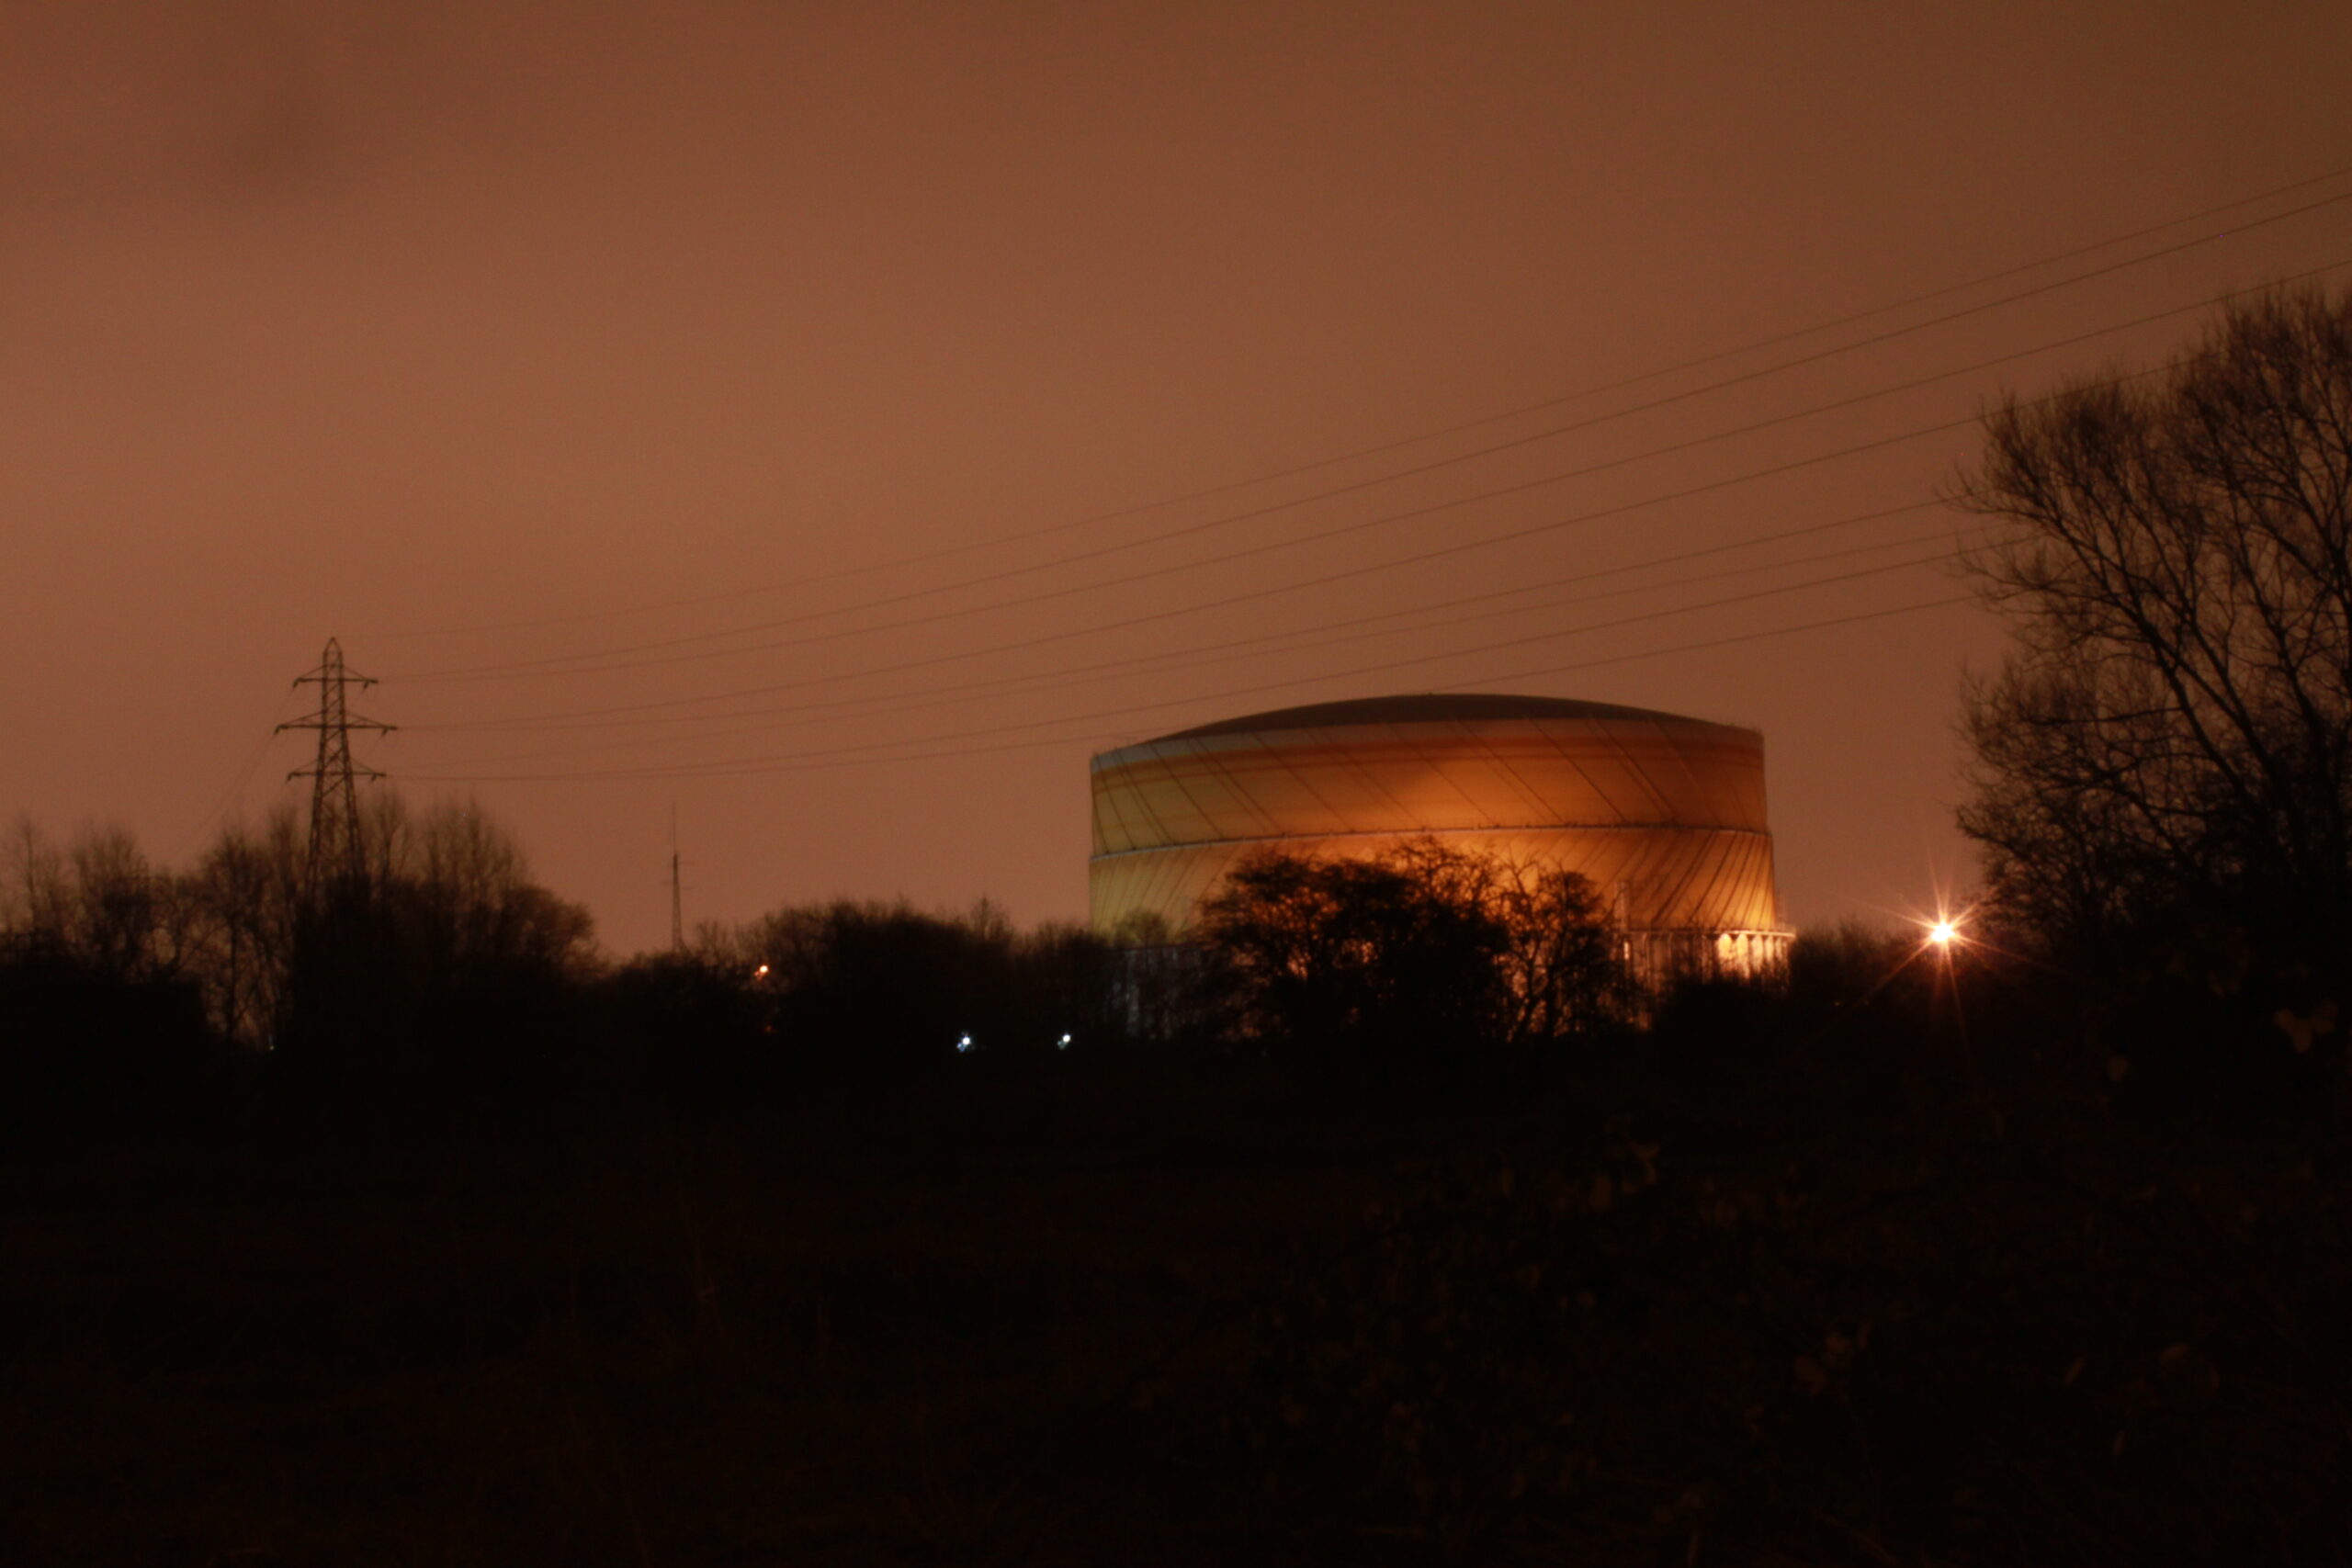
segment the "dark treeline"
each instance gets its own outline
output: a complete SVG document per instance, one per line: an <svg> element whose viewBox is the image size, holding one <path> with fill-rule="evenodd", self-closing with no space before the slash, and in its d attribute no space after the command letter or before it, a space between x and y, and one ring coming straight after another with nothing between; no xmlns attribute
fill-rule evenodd
<svg viewBox="0 0 2352 1568"><path fill-rule="evenodd" d="M1374 863L1261 856L1207 912L1205 946L1109 942L1074 925L1019 930L986 902L960 916L852 899L780 908L740 926L705 925L686 948L616 960L596 949L587 912L536 884L512 835L469 803L413 809L386 792L365 816L367 875L310 885L302 825L290 810L225 830L187 871L155 867L122 831L97 828L61 844L28 822L14 829L0 889L0 1071L18 1143L198 1124L227 1105L276 1105L290 1115L479 1131L481 1116L501 1116L537 1138L589 1119L739 1117L815 1093L932 1089L1140 1066L1157 1056L1200 1066L1246 1058L1306 1091L1462 1080L1532 1049L1623 1024L1628 1005L1590 890L1579 878L1456 854L1429 840Z"/></svg>
<svg viewBox="0 0 2352 1568"><path fill-rule="evenodd" d="M588 914L533 883L512 836L470 805L444 804L415 813L387 794L367 814L369 876L315 889L306 879L306 835L290 809L223 832L189 870L156 867L121 830L96 828L62 845L28 822L14 829L0 871L0 1066L19 1142L196 1122L240 1098L300 1085L324 1100L390 1108L407 1100L463 1096L468 1080L529 1070L576 1048L582 989L598 972Z"/></svg>
<svg viewBox="0 0 2352 1568"><path fill-rule="evenodd" d="M13 839L0 980L9 1267L0 1303L0 1442L22 1483L0 1541L19 1561L107 1562L191 1540L186 1560L366 1562L919 1561L1465 1562L1545 1551L1603 1562L2344 1561L2351 1283L2341 1037L2217 993L2152 1029L2110 1006L2120 978L2052 965L2036 934L1977 921L1953 950L1859 925L1804 934L1776 985L1690 981L1637 996L1581 883L1419 844L1366 863L1261 856L1204 910L1208 946L1187 956L1058 928L842 900L702 931L685 951L614 960L478 810L373 808L368 883L308 891L293 818L228 831L187 872L158 871L120 834ZM312 1432L324 1507L279 1491L286 1420ZM133 1477L139 1502L85 1506L96 1475ZM227 1444L233 1480L194 1458ZM614 1458L582 1457L585 1418ZM2176 1045L2203 1021L2193 1075Z"/></svg>

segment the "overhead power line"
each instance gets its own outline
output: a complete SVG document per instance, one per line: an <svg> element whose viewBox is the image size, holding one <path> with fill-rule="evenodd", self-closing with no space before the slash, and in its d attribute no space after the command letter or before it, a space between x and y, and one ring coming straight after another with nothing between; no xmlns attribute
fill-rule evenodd
<svg viewBox="0 0 2352 1568"><path fill-rule="evenodd" d="M809 677L720 693L485 721L470 728L522 727L537 718L594 717L695 705L972 660L1016 649L1029 649L1243 604L1429 561L1706 493L1973 424L1973 417L1951 421L1669 492L1538 524L1501 535L1435 547L1407 558L1336 570L1305 581L1281 584L1156 612L1128 615L1116 622L1043 634L987 649L934 656L843 675ZM1668 558L1653 564L1900 515L1939 504L1930 499ZM2171 361L2091 384L2120 385L2166 372L2179 362ZM2052 393L2022 403L2030 407L2063 394ZM737 653L797 645L787 640Z"/></svg>
<svg viewBox="0 0 2352 1568"><path fill-rule="evenodd" d="M617 718L609 716L633 715L799 690L974 660L1192 614L1189 608L1128 617L1114 626L1094 626L1038 635L981 648L909 660L843 675L816 675L705 695L560 711L551 714L410 726L412 731L532 731L559 728L601 728L620 725L682 724L760 713L854 705L866 699L837 698L779 708ZM1204 645L1180 652L1204 653L1310 634L1314 630L1404 616L1637 572L1939 508L1943 502L1930 499L1595 570L1341 622L1324 622L1318 628L1273 632ZM1091 670L1172 657L1159 653L1078 668ZM984 681L932 690L969 692L997 683ZM1031 677L1001 677L1009 682Z"/></svg>
<svg viewBox="0 0 2352 1568"><path fill-rule="evenodd" d="M1515 483L1190 560L973 605L956 606L869 626L819 632L764 642L635 660L627 655L685 647L936 596L943 589L918 590L831 609L817 610L734 628L611 649L492 665L413 672L401 678L413 682L589 675L720 659L896 631L1104 591L1295 548L1611 470L1804 420L2211 308L2214 299L2206 299L1762 420ZM1740 482L1973 424L1973 415L1726 481ZM1124 552L1132 547L1120 544L1070 555L1036 567L1012 569L957 586L973 587ZM1417 556L1283 587L1283 592L1427 559ZM2314 277L2352 265L2348 257L2266 282L2264 289ZM1452 549L1479 548L1583 520L1575 518L1461 545ZM1688 497L1720 486L1709 485L1636 503L1645 505ZM1166 538L1239 520L1237 516L1175 531ZM2225 300L2258 290L2243 288L2222 296ZM1583 517L1609 515L1627 508L1612 508Z"/></svg>
<svg viewBox="0 0 2352 1568"><path fill-rule="evenodd" d="M381 632L382 638L409 638L485 634L590 622L717 604L888 570L897 570L1062 534L1232 493L1503 423L1740 356L1951 297L2352 175L2351 165L2291 182L2074 248L1808 325L1494 413L1246 478L993 537L864 564L710 593L607 609L467 626ZM2310 209L2301 207L2156 253L2156 257L2222 240ZM1991 309L2026 295L1976 308Z"/></svg>
<svg viewBox="0 0 2352 1568"><path fill-rule="evenodd" d="M805 767L849 765L858 761L913 761L924 757L971 754L985 750L1006 750L1012 747L970 748L964 751L933 750L910 752L908 748L938 748L942 743L1021 734L1036 729L1063 728L1105 717L1125 717L1136 714L1216 699L1217 701L1481 656L1581 635L1898 570L1950 558L1951 552L1753 592L1684 606L1674 606L1619 619L1535 633L1458 649L1443 649L1349 670L1327 672L1240 688L1215 698L1187 698L1145 704L1127 704L1106 713L1062 715L1012 725L981 728L945 734L736 758L718 759L707 762L548 773L498 773L469 776L476 782L658 778L659 777L719 777L759 773L798 771ZM606 650L606 653L565 656L574 667L548 673L595 674L618 671L646 669L712 658L732 658L774 649L903 629L945 619L1023 606L1086 592L1085 593L1300 547L1503 494L1730 438L1978 371L1997 365L2204 309L2212 303L2210 299L2176 308L1883 389L1859 394L1731 430L1690 439L1666 447L1610 460L1593 468L1555 475L1393 515L1359 521L1302 537L1277 540L1189 563L1180 562L1108 581L1050 591L981 606L957 608L872 627L831 632L750 646L718 649L667 658L598 664L582 662L628 650ZM1050 671L1033 675L1014 675L936 688L930 688L878 700L898 705L889 707L865 705L865 715L914 711L957 700L958 694L1020 684L1032 692L1086 683L1089 679L1115 678L1102 673L1107 671L1162 673L1204 662L1219 662L1218 653L1280 640L1292 645L1274 651L1295 653L1360 638L1363 633L1350 633L1341 628L1429 615L1432 611L1521 596L1544 585L1526 584L1430 605L1358 617L1324 627L1264 634L1223 644L1098 662L1077 670ZM1481 549L1635 508L1659 504L1959 428L1976 423L1973 415L1677 491L1567 518L1555 518L1532 527L1456 543L1400 559L1386 560L1319 575L1305 581L1295 581L1206 603L1191 604L1149 616L1126 616L1116 624L1099 626L1020 640L1020 643L1001 646L1030 646L1112 630L1132 628L1139 621L1199 613L1220 605L1298 592L1322 584L1382 571L1393 571L1426 559ZM1965 602L1965 595L1674 647L1513 671L1448 682L1442 689L1457 689L1483 682L1514 681L1913 612ZM665 738L665 744L694 744L739 734L760 733L790 727L787 723L774 722L777 714L807 713L818 709L839 709L851 705L849 698L804 703L782 709L674 714L656 720L635 721L677 725L706 725L729 719L760 717L770 722ZM641 712L673 707L708 706L710 704L785 688L804 688L862 679L906 667L886 666L883 669L850 671L774 686L602 709L576 710L574 714L558 716L578 716L582 713ZM767 627L849 613L948 591L945 588L902 595L895 599L670 641L653 647L677 647L686 643L740 637ZM1444 626L1496 619L1556 606L1539 603L1496 609L1447 621L1424 622L1391 635L1428 633ZM2262 284L2262 289L2327 274L2352 264L2352 261L2338 261ZM1705 575L1588 596L1572 604L1629 592L1656 592L1707 580ZM2108 386L2154 377L2175 368L2178 360L2106 379ZM1774 564L1777 568L1894 547L1885 543ZM1099 558L1137 546L1113 546L1023 571ZM968 651L905 664L963 662L1001 649ZM503 759L482 759L481 761L523 761L540 756L564 755L563 751L535 752ZM2352 192L2297 209L2298 212L2352 199ZM495 720L469 728L529 728L528 720L502 726ZM1759 541L1738 541L1714 549L1748 548ZM1220 522L1197 525L1164 537L1220 525ZM1069 744L1069 737L1040 740L1023 744ZM572 754L582 750L601 750L629 743L574 748ZM1810 525L1789 534L1817 531L1838 523ZM960 586L976 588L999 578L983 578ZM2246 288L2222 296L2224 300L2257 291ZM796 723L832 722L829 717L790 721ZM1917 508L1891 508L1885 516ZM2045 398L2028 400L2028 405L2047 400ZM1640 570L1642 563L1624 568L1625 570ZM526 661L537 666L552 660ZM511 672L516 666L496 667ZM1341 636L1318 635L1340 631ZM420 777L447 777L440 773ZM1250 657L1248 654L1233 654L1231 657ZM1429 465L1431 468L1444 464Z"/></svg>
<svg viewBox="0 0 2352 1568"><path fill-rule="evenodd" d="M1491 673L1438 684L1433 690L1459 690L1758 641L1974 603L1974 596L1966 593L1640 651L1549 666L1532 671ZM736 769L726 774L707 773L695 776L761 776L858 766L944 760L1083 744L1091 749L1115 739L1097 731L1093 737L1068 736L874 757L831 758ZM664 775L632 772L573 773L494 775L415 774L431 782L480 784L625 782ZM1310 684L1339 676L1323 676L1291 684ZM1203 705L1221 699L1205 695L1190 701Z"/></svg>
<svg viewBox="0 0 2352 1568"><path fill-rule="evenodd" d="M1947 550L1934 557L1852 571L1601 622L1521 636L1474 646L1238 688L1221 694L1222 700L1229 701L1332 680L1354 678L1521 647L1746 603L1866 578L1951 558ZM698 763L583 772L581 778L666 778L721 776L778 761L794 761L875 751L905 745L967 739L1116 717L1187 705L1201 699L1190 697L1134 704L1077 715L1067 715L901 741L882 741Z"/></svg>
<svg viewBox="0 0 2352 1568"><path fill-rule="evenodd" d="M184 843L183 852L193 852L213 823L222 818L241 796L269 748L283 729L276 721L277 715L285 711L292 692L300 689L299 683L280 694L272 711L268 727L257 735L254 745L231 783L209 809L188 832Z"/></svg>
<svg viewBox="0 0 2352 1568"><path fill-rule="evenodd" d="M747 727L739 726L715 730L707 730L686 736L667 738L667 744L690 743L700 740L721 738L728 735L752 732L764 732L788 727L784 724L773 722L771 715L771 722ZM1053 685L1065 685L1084 683L1083 675L1088 671L1080 671L1078 679L1056 678L1062 672L1047 672L1045 676L1015 677L1000 682L967 683L967 687L974 686L1020 683L1035 687L1044 682ZM902 695L912 700L897 700L894 707L876 711L870 707L868 711L893 712L911 711L924 707L938 705L938 697L944 694L915 693ZM707 724L736 717L747 717L755 716L722 713L703 713L679 716L673 721L697 724ZM1159 666L1163 669L1170 668L1173 660L1181 657L1162 654L1136 660L1110 661L1111 668L1125 665L1130 667L1148 664ZM2109 384L2138 379L2150 375L2159 374L2172 367L2168 364L2128 375L2110 378ZM634 706L651 707L702 705L707 705L710 701L718 700L709 697L694 699L673 700L667 704L630 705ZM1474 599L1490 600L1496 598L1511 596L1527 591L1523 585L1517 588L1502 591L1497 593L1470 596ZM1452 553L1459 549L1496 542L1492 539L1482 541L1473 541L1450 547L1433 553L1440 554ZM1303 644L1286 651L1297 651L1302 647L1325 646L1335 640L1348 640L1343 637L1340 638L1323 638ZM1336 576L1356 575L1367 570L1381 570L1384 566L1392 567L1397 563L1378 563L1374 567L1355 569L1352 572L1330 574ZM522 761L537 756L566 754L560 750L548 752L526 753L521 756L496 760L501 761ZM847 705L845 702L836 701L831 703L801 705L799 711L806 711L812 707L832 707L837 708ZM610 744L571 749L571 753L587 750L614 750L616 746ZM1442 653L1425 656L1410 662L1428 662L1437 658L1456 657L1460 655ZM903 746L909 742L875 742L865 749L872 750L895 745ZM779 683L786 685L804 685L813 683L820 683L827 678L817 678L811 682ZM1202 606L1195 605L1168 614L1179 614L1195 611ZM1365 621L1396 618L1393 615L1364 617ZM1050 637L1028 639L1031 643L1053 640ZM1240 639L1243 643L1261 642L1269 639L1261 638ZM1295 641L1299 634L1281 634ZM1429 626L1412 628L1418 630L1434 629ZM967 653L960 656L967 660L976 655ZM1430 607L1424 606L1417 612L1425 614ZM1681 612L1669 610L1657 614L1673 614ZM826 720L811 719L803 722L825 722ZM1971 421L1959 421L1953 424L1972 423ZM1206 662L1218 661L1212 656ZM685 771L691 771L695 765L687 765ZM1815 525L1815 528L1833 525ZM1297 584L1284 585L1289 588L1295 588ZM1805 460L1809 462L1820 460L1815 458ZM1649 617L1632 617L1631 619L1641 619ZM1801 588L1806 584L1792 585ZM2040 399L2033 401L2041 401L2047 399ZM1613 626L1623 623L1608 623ZM2333 265L2341 265L2346 264L2339 263ZM1182 667L1180 662L1173 667ZM1792 532L1802 532L1806 530L1796 530ZM492 760L484 758L485 762ZM1909 509L1892 509L1897 511ZM1951 428L1948 425L1940 428ZM1654 585L1661 587L1670 585ZM1133 624L1132 619L1127 625Z"/></svg>
<svg viewBox="0 0 2352 1568"><path fill-rule="evenodd" d="M1797 633L1846 626L1931 609L1952 607L1977 602L1974 594L1962 593L1933 600L1743 634L1737 634L1678 646L1674 648L1609 656L1480 676L1474 681L1445 683L1440 690L1462 690L1469 685L1532 679L1614 665L1668 654L1706 650Z"/></svg>
<svg viewBox="0 0 2352 1568"><path fill-rule="evenodd" d="M1692 585L1898 548L1917 549L1927 540L1908 536L1751 567L1726 569L1654 583L1634 584L1586 594L1556 597L1405 626L1379 626L1447 609L1612 575L1613 571L1578 574L1547 582L1326 623L1322 627L1271 633L1194 649L1140 655L1088 666L952 684L872 701L836 699L775 708L627 722L713 724L720 728L461 760L447 766L491 765L660 745L685 745L797 728L889 716L968 702L976 692L1021 685L1020 696L1143 675L1160 675L1270 654L1290 655L1380 637L1415 636L1467 625ZM1786 586L1791 591L1953 558L1955 550L1947 548L1887 567ZM1684 613L1684 608L1671 608L1606 626ZM1277 641L1290 643L1279 649L1250 646ZM722 724L730 719L755 719L750 724ZM816 714L811 709L849 710Z"/></svg>
<svg viewBox="0 0 2352 1568"><path fill-rule="evenodd" d="M1747 643L1879 620L1928 610L1954 607L1979 602L1974 593L1960 593L1921 602L1724 636L1657 649L1652 649L1510 671L1488 672L1435 685L1432 690L1453 691L1547 676Z"/></svg>
<svg viewBox="0 0 2352 1568"><path fill-rule="evenodd" d="M1970 416L1939 423L1721 479L1474 539L1436 547L1405 557L1333 570L1309 579L1268 586L1160 611L1125 616L1118 621L1033 639L1033 643L1089 635L1250 603L1445 558L1784 475L1973 425L1976 418ZM1105 584L1093 584L1027 596L989 607L997 613L1102 588ZM815 637L783 639L724 651L729 657L807 645L830 638ZM573 672L594 673L650 668L714 656L695 655ZM2177 362L2167 362L2105 383L2120 384L2165 372ZM883 629L901 630L950 617L941 615L903 621ZM1172 568L1120 580L1120 584L1162 575Z"/></svg>

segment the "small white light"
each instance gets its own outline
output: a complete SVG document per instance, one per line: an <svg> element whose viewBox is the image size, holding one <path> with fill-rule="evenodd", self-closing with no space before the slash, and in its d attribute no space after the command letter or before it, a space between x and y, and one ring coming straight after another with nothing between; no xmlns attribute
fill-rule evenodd
<svg viewBox="0 0 2352 1568"><path fill-rule="evenodd" d="M966 1032L959 1037L956 1048L959 1054L969 1053L974 1047L974 1042L971 1033Z"/></svg>
<svg viewBox="0 0 2352 1568"><path fill-rule="evenodd" d="M761 964L754 969L752 977L756 980L767 977L771 971L769 964Z"/></svg>
<svg viewBox="0 0 2352 1568"><path fill-rule="evenodd" d="M1065 1032L1060 1035L1057 1044L1058 1049L1067 1050L1072 1043L1073 1037L1070 1032Z"/></svg>

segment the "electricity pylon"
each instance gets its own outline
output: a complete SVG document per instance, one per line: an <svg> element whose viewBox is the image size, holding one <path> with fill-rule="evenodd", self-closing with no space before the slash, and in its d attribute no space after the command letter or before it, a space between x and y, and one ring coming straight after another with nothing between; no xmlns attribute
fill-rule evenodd
<svg viewBox="0 0 2352 1568"><path fill-rule="evenodd" d="M288 778L311 777L313 784L306 874L314 897L339 876L356 886L364 885L367 852L357 808L356 783L360 778L379 779L385 774L353 761L349 735L354 728L389 733L393 727L352 715L347 708L346 687L376 684L375 680L347 671L337 639L328 639L320 666L293 683L320 685L322 701L316 713L278 726L277 730L308 729L318 731L318 750L313 767L290 772Z"/></svg>

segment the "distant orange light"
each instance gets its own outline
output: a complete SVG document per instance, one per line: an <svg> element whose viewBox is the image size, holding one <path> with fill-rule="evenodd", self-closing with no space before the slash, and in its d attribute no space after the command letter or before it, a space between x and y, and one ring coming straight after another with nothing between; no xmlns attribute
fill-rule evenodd
<svg viewBox="0 0 2352 1568"><path fill-rule="evenodd" d="M769 964L762 964L753 971L753 979L765 978L771 972Z"/></svg>
<svg viewBox="0 0 2352 1568"><path fill-rule="evenodd" d="M1940 919L1933 924L1927 934L1928 942L1939 947L1947 947L1959 939L1958 927L1950 919Z"/></svg>

